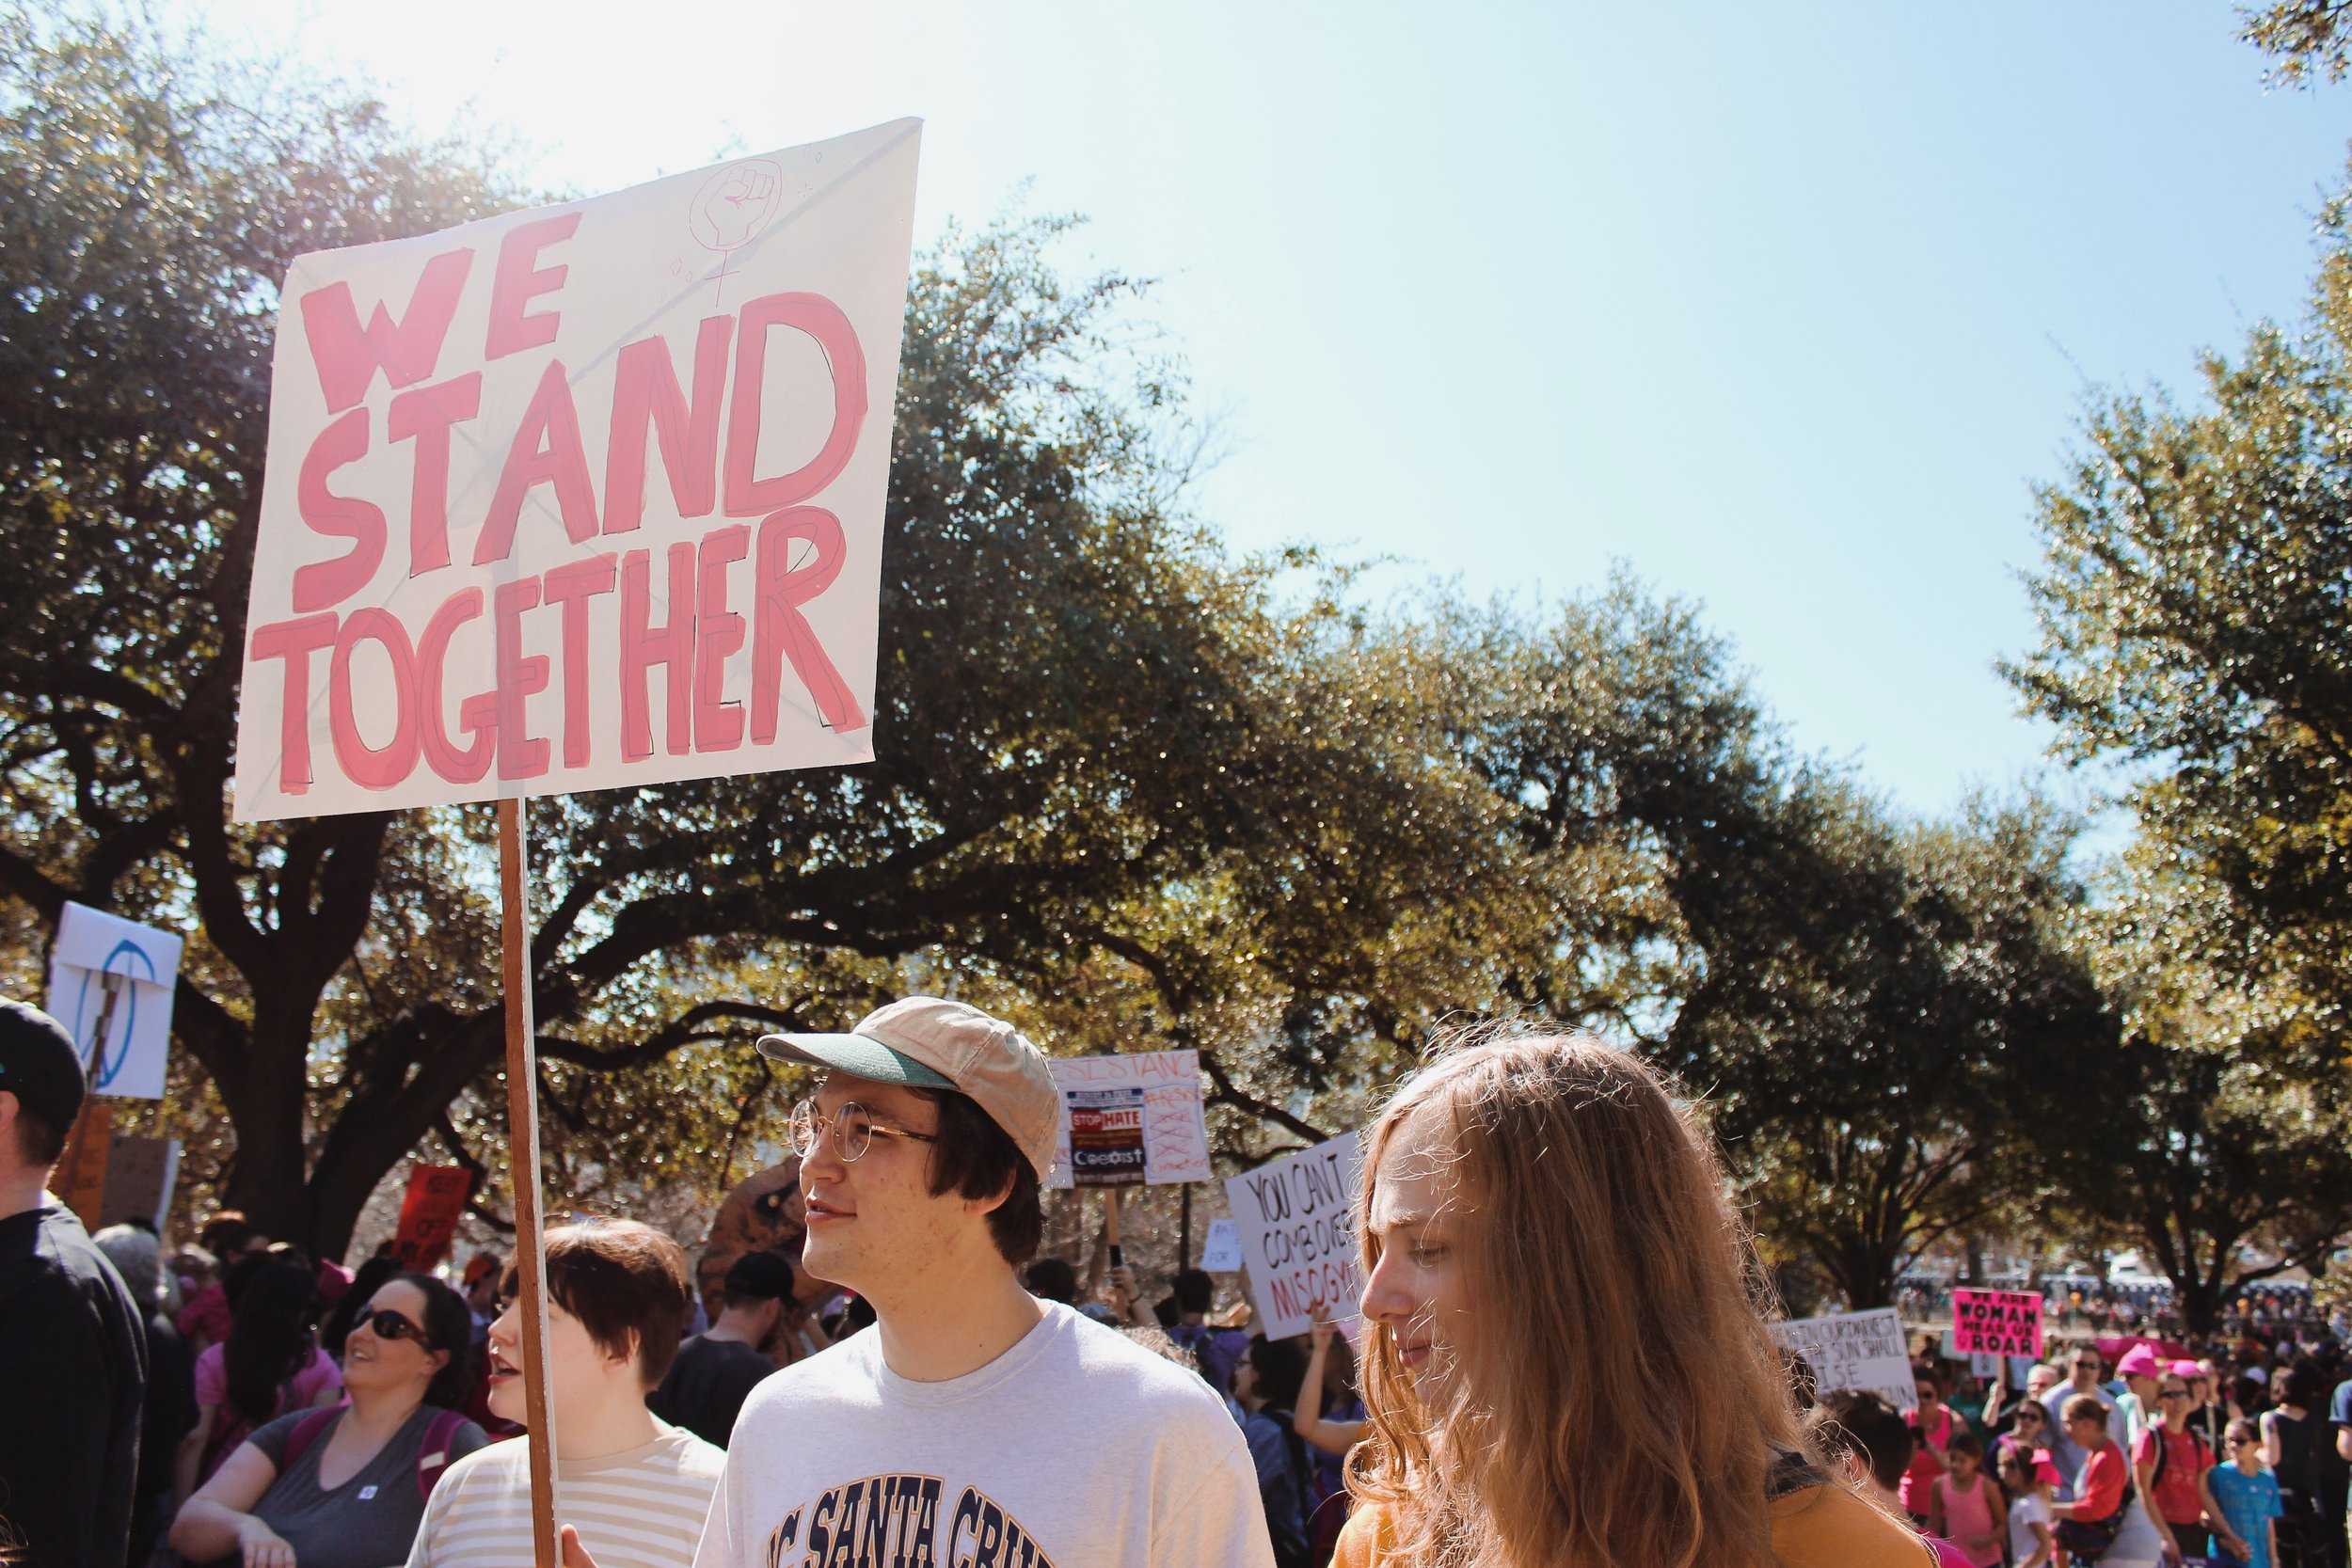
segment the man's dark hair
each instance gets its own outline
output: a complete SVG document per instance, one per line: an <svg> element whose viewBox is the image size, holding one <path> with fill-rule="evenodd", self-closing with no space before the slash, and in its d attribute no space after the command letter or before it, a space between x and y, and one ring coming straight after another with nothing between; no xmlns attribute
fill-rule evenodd
<svg viewBox="0 0 2352 1568"><path fill-rule="evenodd" d="M403 1272L390 1275L383 1283L401 1282L419 1290L424 1298L422 1323L427 1350L448 1352L449 1361L431 1378L421 1402L445 1410L463 1410L473 1388L471 1314L462 1294L437 1276L420 1272Z"/></svg>
<svg viewBox="0 0 2352 1568"><path fill-rule="evenodd" d="M1055 1257L1044 1257L1032 1261L1023 1273L1023 1284L1030 1293L1042 1299L1068 1305L1075 1303L1078 1280L1075 1269L1068 1260Z"/></svg>
<svg viewBox="0 0 2352 1568"><path fill-rule="evenodd" d="M939 1108L939 1125L929 1168L929 1191L935 1196L953 1192L968 1199L984 1199L1003 1194L1005 1198L988 1215L988 1227L1000 1256L1016 1267L1033 1259L1042 1242L1044 1221L1041 1186L1035 1170L1011 1136L970 1097L949 1090L915 1089Z"/></svg>
<svg viewBox="0 0 2352 1568"><path fill-rule="evenodd" d="M1204 1270L1188 1267L1178 1272L1170 1286L1180 1311L1187 1313L1207 1313L1214 1299L1214 1280Z"/></svg>
<svg viewBox="0 0 2352 1568"><path fill-rule="evenodd" d="M723 1306L732 1308L752 1308L775 1301L790 1302L793 1298L794 1272L790 1259L774 1251L761 1250L747 1253L729 1267L723 1283Z"/></svg>
<svg viewBox="0 0 2352 1568"><path fill-rule="evenodd" d="M648 1390L658 1387L675 1356L693 1303L685 1255L674 1241L650 1227L626 1219L594 1218L550 1229L543 1239L548 1291L554 1301L581 1323L599 1349L612 1357L628 1354L633 1332L641 1383ZM517 1270L511 1263L501 1283L501 1297L512 1297L519 1289Z"/></svg>
<svg viewBox="0 0 2352 1568"><path fill-rule="evenodd" d="M1823 1443L1833 1454L1859 1454L1875 1481L1889 1491L1898 1488L1912 1458L1916 1438L1901 1414L1874 1394L1856 1390L1836 1390L1825 1397L1821 1405L1829 1418L1820 1431Z"/></svg>
<svg viewBox="0 0 2352 1568"><path fill-rule="evenodd" d="M67 1139L66 1130L52 1125L46 1118L24 1104L20 1100L14 1123L20 1158L23 1163L37 1169L49 1169L61 1160Z"/></svg>
<svg viewBox="0 0 2352 1568"><path fill-rule="evenodd" d="M1248 1361L1256 1373L1256 1395L1267 1407L1295 1413L1306 1369L1306 1354L1296 1338L1270 1339L1262 1334L1251 1337L1247 1351Z"/></svg>

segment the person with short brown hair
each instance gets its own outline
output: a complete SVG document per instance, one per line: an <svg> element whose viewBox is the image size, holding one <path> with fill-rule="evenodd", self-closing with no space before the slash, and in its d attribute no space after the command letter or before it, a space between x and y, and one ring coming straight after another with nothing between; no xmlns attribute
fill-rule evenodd
<svg viewBox="0 0 2352 1568"><path fill-rule="evenodd" d="M1034 1254L1042 1225L1039 1191L1055 1160L1062 1102L1042 1053L1009 1024L961 1003L917 996L878 1009L847 1034L768 1036L762 1052L827 1073L792 1120L808 1226L802 1261L810 1275L852 1289L874 1307L876 1324L760 1382L736 1421L723 1481L694 1560L699 1568L763 1568L807 1562L978 1562L1044 1568L1275 1568L1254 1468L1242 1433L1203 1380L1059 1303L1042 1302L1023 1289L1017 1269Z"/></svg>
<svg viewBox="0 0 2352 1568"><path fill-rule="evenodd" d="M691 1274L677 1243L646 1225L621 1219L594 1219L554 1227L543 1239L548 1282L546 1352L554 1441L556 1512L604 1568L675 1568L691 1556L725 1457L722 1449L654 1415L645 1404L676 1354L691 1307ZM485 1447L453 1466L434 1493L408 1560L409 1568L492 1568L530 1560L532 1544L528 1439L516 1438ZM510 1304L489 1329L490 1408L503 1419L520 1421L525 1415L520 1363L521 1323L511 1265L501 1287Z"/></svg>

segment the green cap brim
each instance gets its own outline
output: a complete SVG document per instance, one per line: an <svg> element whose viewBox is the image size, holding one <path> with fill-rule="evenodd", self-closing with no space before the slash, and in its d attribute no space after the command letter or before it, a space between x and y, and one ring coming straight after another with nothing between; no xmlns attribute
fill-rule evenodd
<svg viewBox="0 0 2352 1568"><path fill-rule="evenodd" d="M952 1080L930 1067L866 1035L838 1034L764 1035L757 1043L760 1053L773 1059L820 1067L871 1081L905 1086L953 1090L956 1086Z"/></svg>

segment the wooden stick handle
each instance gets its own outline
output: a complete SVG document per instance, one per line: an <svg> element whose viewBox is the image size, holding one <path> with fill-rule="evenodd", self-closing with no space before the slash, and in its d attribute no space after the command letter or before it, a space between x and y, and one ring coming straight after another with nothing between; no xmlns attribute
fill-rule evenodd
<svg viewBox="0 0 2352 1568"><path fill-rule="evenodd" d="M527 834L524 802L507 798L499 802L499 818L510 1179L521 1312L523 1374L535 1562L548 1568L561 1562L554 1506L554 1433L546 1357L546 1276L540 1210L540 1156L535 1101L535 1026L532 1006Z"/></svg>

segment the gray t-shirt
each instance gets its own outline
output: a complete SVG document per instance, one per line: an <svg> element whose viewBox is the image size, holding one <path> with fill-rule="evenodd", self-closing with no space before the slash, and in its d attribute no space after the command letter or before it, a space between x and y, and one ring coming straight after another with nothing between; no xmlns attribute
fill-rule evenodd
<svg viewBox="0 0 2352 1568"><path fill-rule="evenodd" d="M251 1512L292 1546L299 1568L379 1568L405 1563L424 1509L416 1476L421 1451L437 1410L423 1404L358 1472L332 1490L321 1487L318 1471L334 1431L349 1411L339 1412L289 1467L282 1462L288 1440L308 1411L280 1418L254 1431L246 1439L279 1467L279 1473ZM479 1425L464 1420L449 1443L449 1463L485 1446L489 1440Z"/></svg>

